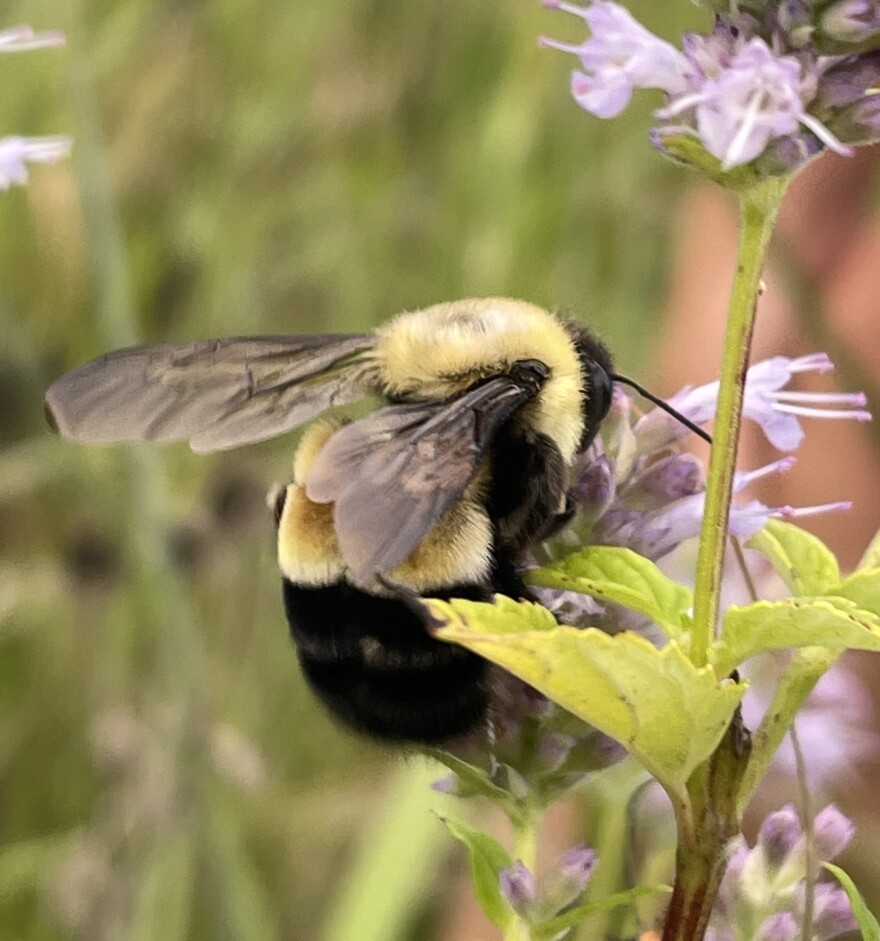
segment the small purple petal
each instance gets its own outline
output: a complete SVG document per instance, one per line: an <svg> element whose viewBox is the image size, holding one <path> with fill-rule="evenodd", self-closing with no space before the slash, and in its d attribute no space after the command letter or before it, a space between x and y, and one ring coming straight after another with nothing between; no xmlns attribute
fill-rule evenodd
<svg viewBox="0 0 880 941"><path fill-rule="evenodd" d="M451 772L431 783L431 789L438 793L447 794L456 794L458 786L458 776Z"/></svg>
<svg viewBox="0 0 880 941"><path fill-rule="evenodd" d="M843 934L855 931L858 927L848 896L842 888L826 883L820 883L815 886L813 931L814 941L829 941Z"/></svg>
<svg viewBox="0 0 880 941"><path fill-rule="evenodd" d="M770 916L759 927L756 941L793 941L800 936L800 925L793 915L787 911Z"/></svg>
<svg viewBox="0 0 880 941"><path fill-rule="evenodd" d="M635 88L659 88L671 93L681 93L688 87L684 78L689 64L683 54L642 26L626 9L615 3L599 0L585 8L564 2L544 3L548 7L578 16L586 22L591 34L582 44L574 45L543 37L539 41L539 45L579 56L583 70L573 71L571 79L571 92L578 104L591 113L602 118L615 117L626 107Z"/></svg>

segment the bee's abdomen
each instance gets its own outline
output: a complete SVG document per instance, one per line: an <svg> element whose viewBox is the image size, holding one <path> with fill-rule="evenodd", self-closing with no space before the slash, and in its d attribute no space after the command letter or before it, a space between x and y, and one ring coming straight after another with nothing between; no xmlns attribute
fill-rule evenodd
<svg viewBox="0 0 880 941"><path fill-rule="evenodd" d="M372 595L343 582L326 587L303 587L284 579L285 610L304 673L316 694L338 718L353 728L381 739L427 743L443 742L474 728L483 718L488 704L484 682L486 667L484 660L460 647L433 640L416 614L398 599ZM432 595L488 600L486 589L478 586L457 586Z"/></svg>

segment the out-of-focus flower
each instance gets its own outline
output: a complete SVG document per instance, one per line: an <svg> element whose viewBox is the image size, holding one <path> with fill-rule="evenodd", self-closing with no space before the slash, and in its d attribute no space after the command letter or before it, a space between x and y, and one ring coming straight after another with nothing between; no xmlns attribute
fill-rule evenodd
<svg viewBox="0 0 880 941"><path fill-rule="evenodd" d="M24 25L0 31L0 52L15 51L26 51L40 48L57 47L63 45L65 41L64 35L57 31L52 31L36 34L31 27Z"/></svg>
<svg viewBox="0 0 880 941"><path fill-rule="evenodd" d="M774 3L708 3L718 11L711 34L688 33L683 39L681 50L651 33L618 4L600 0L583 8L560 0L545 0L545 5L580 17L592 33L582 44L568 44L542 38L540 44L579 56L583 69L572 73L571 90L577 104L600 118L615 117L626 107L635 88L659 89L666 94L666 104L655 113L662 123L652 129L651 138L657 147L674 158L706 167L681 142L695 142L720 162L721 173L752 163L764 177L791 172L823 148L850 155L850 143L866 142L880 135L880 121L874 122L872 82L862 84L870 69L861 67L873 52L865 43L880 34L880 11L877 0L843 0L827 7L817 19L811 4L798 0L778 0ZM846 105L824 90L825 78L839 87L845 75L851 77ZM835 43L845 47L828 52Z"/></svg>
<svg viewBox="0 0 880 941"><path fill-rule="evenodd" d="M13 185L24 185L28 179L27 163L53 163L70 153L71 139L66 136L55 136L35 137L7 136L0 139L0 190L7 190ZM30 26L19 26L0 31L0 52L12 52L61 46L64 42L64 35L56 31L36 34Z"/></svg>
<svg viewBox="0 0 880 941"><path fill-rule="evenodd" d="M828 790L831 781L843 782L859 774L864 762L880 751L880 738L873 729L873 705L870 695L859 677L844 666L837 665L822 676L797 718L797 732L812 789L820 793ZM778 678L775 670L769 670L770 663L755 663L749 672L750 688L743 702L744 721L751 728L756 728L769 703ZM774 759L774 768L777 773L793 777L796 773L795 752L787 738L780 747Z"/></svg>
<svg viewBox="0 0 880 941"><path fill-rule="evenodd" d="M14 184L23 185L28 181L27 163L54 163L69 153L71 146L71 138L64 136L53 136L29 138L17 136L10 136L0 139L0 190L7 190Z"/></svg>
<svg viewBox="0 0 880 941"><path fill-rule="evenodd" d="M814 820L817 852L808 872L805 848L806 836L794 808L789 806L770 815L762 826L756 845L750 849L742 837L735 839L711 920L711 928L715 938L745 939L753 937L757 941L789 941L802 935L807 881L813 882L814 900L811 938L827 941L852 929L854 924L851 907L844 891L833 883L816 881L821 873L821 863L841 851L852 832L852 825L832 806L824 809ZM820 845L819 830L833 830L835 839Z"/></svg>
<svg viewBox="0 0 880 941"><path fill-rule="evenodd" d="M854 827L851 821L843 815L833 803L826 807L816 816L813 826L816 850L822 860L834 859L844 850L854 835Z"/></svg>

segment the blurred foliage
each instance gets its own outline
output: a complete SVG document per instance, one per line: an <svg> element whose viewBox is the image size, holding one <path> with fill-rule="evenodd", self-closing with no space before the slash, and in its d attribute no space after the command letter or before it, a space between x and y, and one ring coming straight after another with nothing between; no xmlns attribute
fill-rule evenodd
<svg viewBox="0 0 880 941"><path fill-rule="evenodd" d="M289 439L218 458L195 457L184 447L79 448L52 438L42 423L41 393L60 372L106 349L139 340L188 339L215 335L368 329L398 310L467 295L506 294L578 312L607 338L625 369L637 371L654 330L664 288L668 220L684 176L654 157L644 136L646 100L621 121L602 125L581 113L567 97L567 61L536 48L537 33L560 28L536 2L325 0L217 0L34 0L1 5L4 23L65 30L67 48L2 58L2 133L72 133L76 147L69 163L33 169L31 185L0 196L0 760L0 941L316 938L340 941L360 920L387 941L424 934L443 875L440 828L421 807L404 817L400 794L424 794L425 769L398 761L336 729L307 695L286 635L264 490L289 474ZM683 25L648 0L630 4L651 25L670 36ZM356 848L364 827L393 841L392 852ZM382 814L409 824L388 830Z"/></svg>

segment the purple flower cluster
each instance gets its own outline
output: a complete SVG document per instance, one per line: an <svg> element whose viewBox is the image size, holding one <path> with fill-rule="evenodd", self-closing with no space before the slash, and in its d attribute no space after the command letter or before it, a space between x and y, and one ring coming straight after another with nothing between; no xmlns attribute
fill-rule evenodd
<svg viewBox="0 0 880 941"><path fill-rule="evenodd" d="M681 450L682 441L692 433L675 418L657 407L637 419L633 414L633 400L629 392L618 387L600 437L583 457L577 482L580 513L575 529L579 544L626 546L653 560L662 558L686 540L699 535L705 503L702 465L694 456ZM795 374L810 371L824 372L834 367L823 353L792 359L779 356L750 367L745 387L744 416L758 423L770 443L781 450L797 449L803 438L800 417L869 420L863 393L814 393L786 391L785 386ZM850 507L848 502L835 502L812 507L768 506L755 499L731 506L730 533L745 538L755 534L772 517L790 519ZM719 390L717 381L701 387L684 389L669 400L669 404L700 426L713 419ZM740 493L757 479L790 470L796 458L789 456L761 468L735 474L734 493Z"/></svg>
<svg viewBox="0 0 880 941"><path fill-rule="evenodd" d="M13 185L24 185L28 180L27 162L53 163L68 154L72 142L67 136L55 136L35 137L7 136L0 139L0 190L7 190ZM0 31L0 52L11 52L56 47L64 44L64 35L55 31L37 34L27 25Z"/></svg>
<svg viewBox="0 0 880 941"><path fill-rule="evenodd" d="M790 172L824 148L850 155L851 145L880 139L880 101L873 87L880 76L880 8L877 0L842 0L832 3L804 0L706 4L716 9L714 30L708 34L686 33L681 50L652 34L616 2L596 0L584 8L560 0L544 0L544 5L582 18L590 31L589 38L577 45L541 37L540 44L578 56L581 67L571 73L571 93L580 107L601 118L615 117L625 108L637 87L664 91L667 103L655 113L661 122L651 133L656 147L682 160L681 140L693 140L719 161L722 172L752 162L764 176Z"/></svg>
<svg viewBox="0 0 880 941"><path fill-rule="evenodd" d="M823 861L829 861L841 853L853 836L853 824L832 804L818 814L813 822L813 855L808 854L806 833L794 808L789 805L767 817L762 826L755 846L750 849L741 836L732 845L728 864L706 937L707 941L793 941L803 936L802 927L806 907L807 883L812 883L813 894L811 938L815 941L828 941L857 928L846 892L834 883L817 881Z"/></svg>

